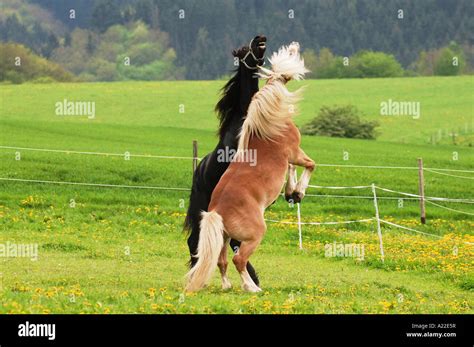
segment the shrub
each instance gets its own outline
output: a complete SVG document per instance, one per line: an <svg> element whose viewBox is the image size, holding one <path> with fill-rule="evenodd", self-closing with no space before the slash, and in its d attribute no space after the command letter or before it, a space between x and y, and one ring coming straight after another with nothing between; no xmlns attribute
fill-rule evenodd
<svg viewBox="0 0 474 347"><path fill-rule="evenodd" d="M17 84L35 80L38 84L42 78L49 78L48 81L51 80L65 82L72 81L75 77L60 66L46 59L35 54L29 49L22 45L13 43L0 43L0 50L3 54L0 54L0 80ZM17 58L21 58L21 65L16 67L15 63Z"/></svg>
<svg viewBox="0 0 474 347"><path fill-rule="evenodd" d="M469 64L466 64L466 59L464 51L469 53L469 48L463 48L453 41L448 46L428 51L421 51L417 60L410 67L412 70L421 75L439 75L444 76L457 75L465 73L469 73Z"/></svg>
<svg viewBox="0 0 474 347"><path fill-rule="evenodd" d="M327 106L322 107L317 117L305 125L301 129L301 133L307 135L318 135L334 137L356 138L363 139L376 139L376 128L379 124L375 121L367 121L361 120L360 113L357 108L351 105L343 106L336 106L331 107Z"/></svg>
<svg viewBox="0 0 474 347"><path fill-rule="evenodd" d="M38 84L47 84L56 82L56 80L49 76L42 76L30 81L31 83Z"/></svg>
<svg viewBox="0 0 474 347"><path fill-rule="evenodd" d="M442 76L451 76L458 75L465 65L464 58L461 52L454 52L450 47L446 47L440 50L438 59L435 63L434 68L434 74ZM457 60L455 64L455 59Z"/></svg>
<svg viewBox="0 0 474 347"><path fill-rule="evenodd" d="M348 64L344 64L344 58L341 56L336 56L327 48L322 48L318 54L310 49L305 50L303 54L307 66L311 71L308 78L365 78L388 77L399 77L404 75L404 70L400 64L393 55L388 54L381 52L377 52L364 50L357 53L349 58Z"/></svg>
<svg viewBox="0 0 474 347"><path fill-rule="evenodd" d="M381 52L365 51L361 51L351 58L351 60L360 77L398 77L403 75L403 69L400 64L393 55L388 54Z"/></svg>

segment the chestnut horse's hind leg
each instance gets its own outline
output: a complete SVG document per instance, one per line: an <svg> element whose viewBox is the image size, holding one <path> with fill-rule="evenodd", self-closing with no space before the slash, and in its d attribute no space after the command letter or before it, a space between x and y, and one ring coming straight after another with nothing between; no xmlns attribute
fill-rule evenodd
<svg viewBox="0 0 474 347"><path fill-rule="evenodd" d="M238 252L233 258L233 262L235 265L241 277L242 281L242 287L245 291L254 292L260 292L261 290L254 282L250 276L247 270L247 265L249 257L250 257L260 243L263 237L264 231L255 232L255 238L251 240L242 242Z"/></svg>
<svg viewBox="0 0 474 347"><path fill-rule="evenodd" d="M227 258L227 248L229 241L229 237L226 235L224 235L224 244L219 257L218 262L218 266L221 274L222 282L222 289L227 290L225 289L230 289L232 286L230 281L227 276L227 269L228 265Z"/></svg>
<svg viewBox="0 0 474 347"><path fill-rule="evenodd" d="M247 270L252 279L257 286L259 286L259 279L255 269L254 268L249 261L247 264ZM237 253L241 243L240 241L233 239L231 239L230 244L233 253Z"/></svg>

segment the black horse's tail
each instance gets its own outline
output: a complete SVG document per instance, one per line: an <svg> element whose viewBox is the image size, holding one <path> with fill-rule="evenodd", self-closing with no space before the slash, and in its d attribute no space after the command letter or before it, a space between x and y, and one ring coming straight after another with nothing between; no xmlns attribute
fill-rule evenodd
<svg viewBox="0 0 474 347"><path fill-rule="evenodd" d="M185 233L186 237L188 237L191 231L191 218L189 214L189 208L187 213L183 224L183 230Z"/></svg>
<svg viewBox="0 0 474 347"><path fill-rule="evenodd" d="M189 205L183 227L183 231L185 232L190 253L190 259L188 262L188 267L193 267L197 260L197 250L199 239L199 219L198 217L199 211L196 205L196 201L195 196L192 191L189 201ZM207 205L206 208L207 211Z"/></svg>
<svg viewBox="0 0 474 347"><path fill-rule="evenodd" d="M200 194L203 194L203 192L198 192L198 186L197 177L199 174L199 170L201 163L199 163L198 166L193 174L191 193L189 199L189 205L183 226L183 230L188 238L192 232L194 226L199 224L199 217L202 208L206 211L208 206L199 206L198 201L197 201Z"/></svg>
<svg viewBox="0 0 474 347"><path fill-rule="evenodd" d="M199 233L199 226L201 217L200 216L201 212L207 212L208 204L199 203L199 197L196 197L197 193L194 195L192 191L189 201L189 205L185 219L183 225L183 230L185 233L186 237L190 237L195 232Z"/></svg>
<svg viewBox="0 0 474 347"><path fill-rule="evenodd" d="M206 212L210 201L210 197L213 191L207 188L200 179L200 166L206 161L205 157L198 166L194 174L192 187L186 217L183 226L183 231L185 232L190 253L190 259L188 263L189 267L193 267L197 261L197 254L199 239L201 215L203 211Z"/></svg>

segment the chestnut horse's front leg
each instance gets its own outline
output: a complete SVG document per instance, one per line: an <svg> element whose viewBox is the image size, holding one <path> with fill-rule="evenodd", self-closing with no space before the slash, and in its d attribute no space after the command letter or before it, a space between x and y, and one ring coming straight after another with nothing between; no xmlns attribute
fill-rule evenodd
<svg viewBox="0 0 474 347"><path fill-rule="evenodd" d="M293 165L289 163L288 166L288 177L287 182L285 188L285 197L286 201L290 202L294 202L293 198L293 194L296 188L297 183L296 174L296 167Z"/></svg>
<svg viewBox="0 0 474 347"><path fill-rule="evenodd" d="M304 170L299 180L296 185L296 186L292 195L293 202L298 203L302 200L305 194L306 189L308 186L312 173L314 170L316 165L314 161L306 155L304 151L299 147L295 158L290 158L290 163L299 166L304 167ZM285 193L286 196L286 190Z"/></svg>

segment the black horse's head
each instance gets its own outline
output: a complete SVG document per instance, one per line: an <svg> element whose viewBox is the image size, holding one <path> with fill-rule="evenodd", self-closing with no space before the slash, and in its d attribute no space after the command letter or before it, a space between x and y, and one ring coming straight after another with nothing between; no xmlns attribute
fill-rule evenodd
<svg viewBox="0 0 474 347"><path fill-rule="evenodd" d="M255 70L258 69L258 66L262 66L264 63L264 57L266 49L266 44L267 38L263 35L258 35L250 41L249 45L244 46L239 49L232 51L233 55L239 59L240 63L249 69Z"/></svg>
<svg viewBox="0 0 474 347"><path fill-rule="evenodd" d="M219 121L220 119L219 135L221 139L225 138L227 132L232 132L241 127L249 104L253 95L258 91L258 79L254 78L259 66L263 66L266 47L267 38L262 35L258 35L251 40L249 44L231 52L239 61L239 65L234 76L228 81L222 89L222 96L215 108L218 113Z"/></svg>

